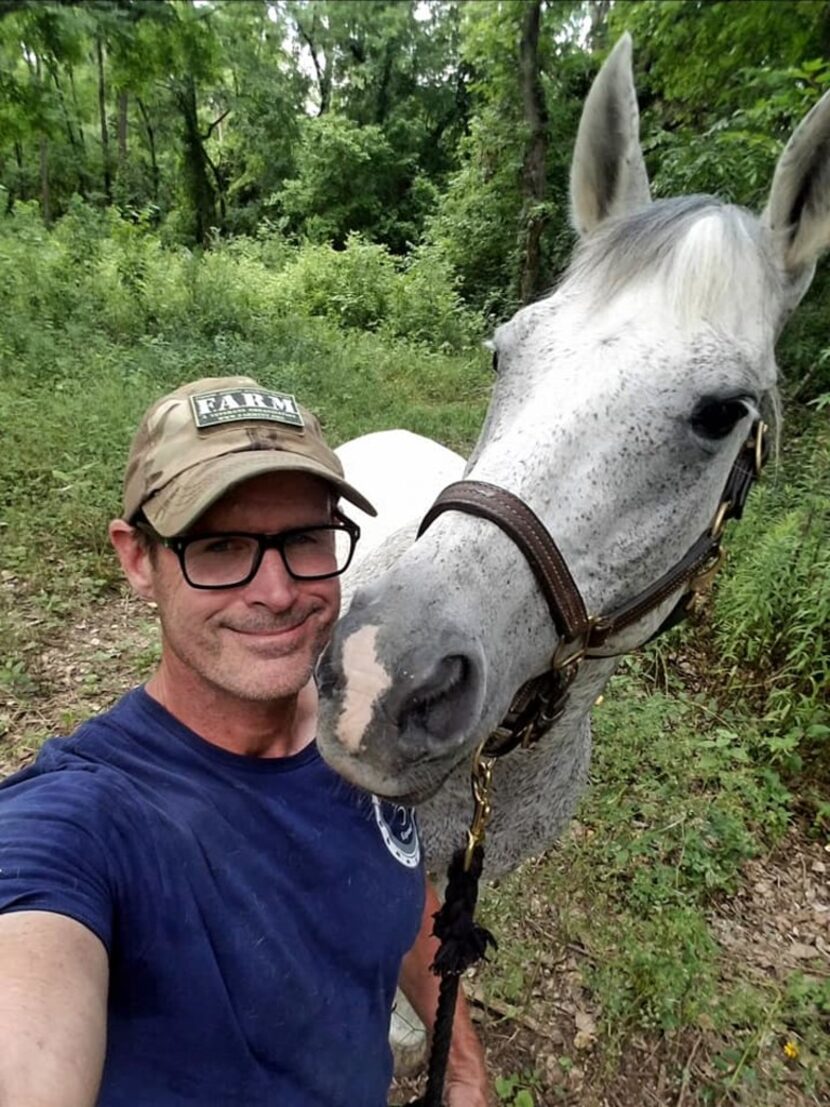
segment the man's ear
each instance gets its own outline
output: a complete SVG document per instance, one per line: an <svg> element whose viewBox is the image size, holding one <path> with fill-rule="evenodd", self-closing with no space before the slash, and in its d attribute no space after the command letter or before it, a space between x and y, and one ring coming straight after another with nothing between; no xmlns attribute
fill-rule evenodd
<svg viewBox="0 0 830 1107"><path fill-rule="evenodd" d="M119 518L109 524L109 537L118 557L123 571L134 592L144 600L155 601L154 575L151 549L148 544L132 525Z"/></svg>

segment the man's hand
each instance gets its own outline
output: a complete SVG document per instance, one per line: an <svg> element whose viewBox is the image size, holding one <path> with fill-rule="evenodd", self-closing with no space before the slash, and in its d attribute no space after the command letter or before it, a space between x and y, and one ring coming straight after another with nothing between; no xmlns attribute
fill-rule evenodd
<svg viewBox="0 0 830 1107"><path fill-rule="evenodd" d="M463 992L459 989L443 1100L448 1107L492 1107L493 1101L490 1094L484 1052L472 1023ZM441 905L431 884L427 881L425 906L420 931L412 948L404 960L399 985L426 1028L431 1032L435 1021L440 980L430 970L439 943L432 934L433 916Z"/></svg>

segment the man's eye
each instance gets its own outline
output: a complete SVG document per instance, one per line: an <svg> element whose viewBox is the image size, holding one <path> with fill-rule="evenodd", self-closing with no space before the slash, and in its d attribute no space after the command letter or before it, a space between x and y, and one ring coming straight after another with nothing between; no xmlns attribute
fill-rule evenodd
<svg viewBox="0 0 830 1107"><path fill-rule="evenodd" d="M324 532L304 531L299 532L295 532L286 537L285 545L289 548L296 548L312 546L321 544Z"/></svg>
<svg viewBox="0 0 830 1107"><path fill-rule="evenodd" d="M247 543L245 539L232 536L223 537L207 540L201 545L200 552L206 554L222 555L241 551L247 547Z"/></svg>

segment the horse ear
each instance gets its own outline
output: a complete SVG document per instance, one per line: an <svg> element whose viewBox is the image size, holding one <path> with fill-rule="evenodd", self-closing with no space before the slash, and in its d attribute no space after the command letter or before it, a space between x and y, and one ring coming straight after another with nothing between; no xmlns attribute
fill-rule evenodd
<svg viewBox="0 0 830 1107"><path fill-rule="evenodd" d="M571 222L581 237L589 234L608 217L624 214L647 205L651 199L647 173L639 140L639 114L632 72L632 38L626 32L617 43L596 78L585 102L577 136L571 172Z"/></svg>
<svg viewBox="0 0 830 1107"><path fill-rule="evenodd" d="M809 283L814 265L821 253L830 248L830 91L811 110L793 133L776 166L768 202L761 220L772 233L777 260L786 274L803 290Z"/></svg>

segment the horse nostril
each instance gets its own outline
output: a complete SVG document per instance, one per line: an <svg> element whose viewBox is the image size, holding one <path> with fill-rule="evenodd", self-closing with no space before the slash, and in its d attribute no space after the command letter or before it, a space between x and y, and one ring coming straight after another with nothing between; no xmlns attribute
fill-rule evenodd
<svg viewBox="0 0 830 1107"><path fill-rule="evenodd" d="M419 732L444 740L451 739L463 728L474 693L473 669L468 658L462 655L448 655L441 659L417 688L408 695L401 706L398 722L402 730L413 726Z"/></svg>

